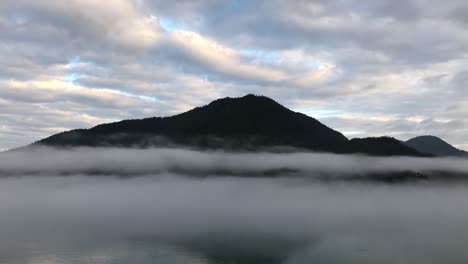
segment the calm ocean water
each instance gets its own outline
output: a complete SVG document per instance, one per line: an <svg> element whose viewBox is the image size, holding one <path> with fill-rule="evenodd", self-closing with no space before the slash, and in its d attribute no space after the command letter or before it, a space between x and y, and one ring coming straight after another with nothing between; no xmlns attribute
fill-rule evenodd
<svg viewBox="0 0 468 264"><path fill-rule="evenodd" d="M180 177L161 178L152 176L123 179L116 177L91 177L78 175L67 177L20 177L0 179L0 264L188 264L307 264L311 263L354 264L386 264L407 263L416 264L439 263L468 264L468 189L463 183L447 185L426 183L391 185L381 184L321 183L298 180L222 177L217 178L195 179Z"/></svg>
<svg viewBox="0 0 468 264"><path fill-rule="evenodd" d="M138 264L148 264L152 263L171 264L184 264L188 263L199 264L204 264L208 262L202 257L184 250L147 241L125 240L95 243L88 241L63 241L60 243L52 243L45 238L44 240L35 242L27 242L22 245L18 245L9 252L2 252L0 259L0 263L5 264L108 264L123 264L127 263Z"/></svg>

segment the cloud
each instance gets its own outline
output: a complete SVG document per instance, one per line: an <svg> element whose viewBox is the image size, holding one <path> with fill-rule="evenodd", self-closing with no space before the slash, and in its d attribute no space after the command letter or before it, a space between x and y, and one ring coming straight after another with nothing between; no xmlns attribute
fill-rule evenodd
<svg viewBox="0 0 468 264"><path fill-rule="evenodd" d="M34 122L24 126L28 113L21 110L29 108L48 114L52 112L77 111L101 121L175 114L225 96L240 96L248 93L265 94L294 109L316 109L321 112L344 113L366 119L369 124L377 117L386 115L398 120L418 119L439 120L462 123L467 110L464 74L466 70L468 40L464 13L467 8L465 1L452 1L448 3L411 1L364 1L357 4L352 1L239 1L235 3L213 0L175 2L119 0L112 3L80 0L57 3L50 1L7 0L0 3L0 66L0 98L19 107L3 114L8 126L19 131L38 129L41 133L24 132L19 141L9 133L1 148L8 148L15 144L22 145L45 136L54 128L75 128L57 118L57 123L36 127ZM348 122L334 115L335 128L346 127L346 131L360 131L363 136L387 134L416 135L421 129L410 125L389 131L382 122L373 124L371 130ZM440 133L447 141L460 146L467 145L466 133L457 130ZM440 132L435 122L423 130L427 135ZM24 89L10 87L12 83L24 85Z"/></svg>
<svg viewBox="0 0 468 264"><path fill-rule="evenodd" d="M173 43L180 47L183 52L190 58L206 66L212 71L218 71L225 74L234 76L243 79L249 79L272 82L279 82L286 78L286 76L283 72L254 65L247 63L243 63L237 54L237 52L192 32L177 31L177 32L172 33L171 39Z"/></svg>
<svg viewBox="0 0 468 264"><path fill-rule="evenodd" d="M8 28L21 37L34 38L57 37L56 41L62 41L71 40L73 44L80 46L98 44L103 41L118 48L133 49L145 49L153 47L158 39L159 31L158 24L142 13L137 4L132 1L120 0L114 1L110 4L87 0L75 0L64 3L55 3L48 1L35 2L26 0L12 1L3 1L0 9L7 10L10 14L7 23L11 23ZM17 33L21 31L27 31L27 35Z"/></svg>

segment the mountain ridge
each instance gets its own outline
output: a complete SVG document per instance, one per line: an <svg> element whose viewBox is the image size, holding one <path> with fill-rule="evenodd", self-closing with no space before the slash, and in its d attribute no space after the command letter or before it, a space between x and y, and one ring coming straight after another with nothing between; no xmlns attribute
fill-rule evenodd
<svg viewBox="0 0 468 264"><path fill-rule="evenodd" d="M423 135L407 140L404 144L412 148L417 150L422 153L426 153L431 154L436 156L449 157L447 156L456 157L468 157L468 152L458 149L440 138L435 136L429 135Z"/></svg>
<svg viewBox="0 0 468 264"><path fill-rule="evenodd" d="M389 137L356 139L349 140L341 133L328 127L312 117L288 109L271 98L251 94L241 97L233 98L229 97L218 99L204 106L194 108L183 113L168 117L153 117L142 119L124 120L112 123L98 125L89 129L77 129L56 134L36 142L33 146L43 145L57 147L71 147L82 146L97 147L104 146L122 147L177 146L191 147L204 149L253 150L272 147L284 146L315 151L338 153L360 153L372 155L390 156L394 155L427 156L403 144L397 140Z"/></svg>

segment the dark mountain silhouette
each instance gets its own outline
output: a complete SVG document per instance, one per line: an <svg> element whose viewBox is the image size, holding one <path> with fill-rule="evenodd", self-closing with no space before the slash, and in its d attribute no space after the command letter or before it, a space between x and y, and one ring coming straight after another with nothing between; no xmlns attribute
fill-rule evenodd
<svg viewBox="0 0 468 264"><path fill-rule="evenodd" d="M457 156L462 157L460 156L468 157L468 152L464 151L458 149L441 139L437 137L433 136L420 136L411 139L403 143L404 144L422 153L426 153L431 154L435 156Z"/></svg>
<svg viewBox="0 0 468 264"><path fill-rule="evenodd" d="M371 155L382 155L387 156L402 155L403 152L405 155L416 156L421 156L421 153L414 149L404 144L398 140L390 137L381 137L375 138L359 138L353 139L349 141L350 149L354 152L361 153L365 153Z"/></svg>
<svg viewBox="0 0 468 264"><path fill-rule="evenodd" d="M81 129L60 133L37 142L33 145L43 145L61 147L88 146L95 147L99 146L138 147L161 146L182 146L205 149L258 150L281 146L338 153L362 153L376 155L405 155L418 156L423 155L391 138L374 138L349 140L340 133L324 125L315 119L305 115L290 110L271 99L263 96L248 95L240 98L225 98L214 101L205 106L196 108L181 114L169 117L156 117L138 120L126 120L114 123L99 125L90 129Z"/></svg>

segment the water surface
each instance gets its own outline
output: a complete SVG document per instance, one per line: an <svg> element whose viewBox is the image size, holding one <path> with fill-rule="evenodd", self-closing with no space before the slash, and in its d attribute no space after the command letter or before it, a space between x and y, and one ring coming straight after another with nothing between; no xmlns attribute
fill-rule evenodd
<svg viewBox="0 0 468 264"><path fill-rule="evenodd" d="M91 263L202 263L225 264L276 263L281 264L322 263L467 263L468 259L468 189L464 184L418 183L396 184L335 182L325 183L303 179L217 177L193 178L170 174L165 175L157 174L125 179L109 176L33 176L0 178L0 264Z"/></svg>

